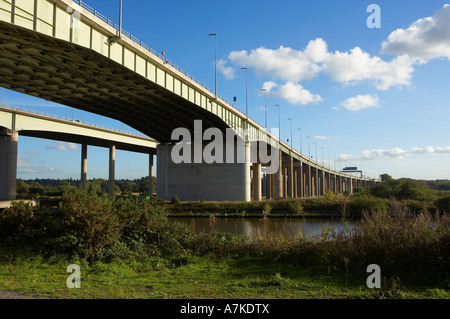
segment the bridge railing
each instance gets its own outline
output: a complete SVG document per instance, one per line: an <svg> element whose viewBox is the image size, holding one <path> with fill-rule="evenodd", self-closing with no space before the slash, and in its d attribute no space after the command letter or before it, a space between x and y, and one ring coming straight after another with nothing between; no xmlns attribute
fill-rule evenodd
<svg viewBox="0 0 450 319"><path fill-rule="evenodd" d="M54 119L57 119L65 121L84 125L98 128L116 132L139 137L149 138L148 136L134 132L131 132L101 125L84 121L72 119L58 115L51 114L44 112L30 109L22 107L9 104L0 105L0 111L2 107L8 109L15 110L32 114L43 116Z"/></svg>
<svg viewBox="0 0 450 319"><path fill-rule="evenodd" d="M163 61L165 65L166 64L170 66L211 93L214 94L213 90L201 82L166 58L163 54L158 52L122 28L122 30L120 30L120 27L111 20L101 14L96 10L92 8L84 2L80 0L72 0L81 7L89 12L116 30L121 32L121 35L128 38ZM217 97L224 101L232 107L239 111L243 114L243 112L221 96L217 95Z"/></svg>

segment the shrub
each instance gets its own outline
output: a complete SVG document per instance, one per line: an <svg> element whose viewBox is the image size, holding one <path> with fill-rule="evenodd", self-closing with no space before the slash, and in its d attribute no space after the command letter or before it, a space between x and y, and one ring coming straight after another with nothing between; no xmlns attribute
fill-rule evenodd
<svg viewBox="0 0 450 319"><path fill-rule="evenodd" d="M1 241L11 244L19 244L23 243L27 245L38 246L38 242L44 238L48 238L54 230L54 225L51 221L53 218L52 214L49 209L40 207L28 202L20 201L15 203L9 208L4 210L0 215L0 237Z"/></svg>
<svg viewBox="0 0 450 319"><path fill-rule="evenodd" d="M450 213L450 196L445 197L441 198L436 201L436 206L441 212L445 212Z"/></svg>
<svg viewBox="0 0 450 319"><path fill-rule="evenodd" d="M357 214L361 214L365 211L371 212L372 211L380 211L385 212L386 210L386 203L383 199L375 197L371 195L361 194L363 195L353 196L350 206L352 211L352 212Z"/></svg>

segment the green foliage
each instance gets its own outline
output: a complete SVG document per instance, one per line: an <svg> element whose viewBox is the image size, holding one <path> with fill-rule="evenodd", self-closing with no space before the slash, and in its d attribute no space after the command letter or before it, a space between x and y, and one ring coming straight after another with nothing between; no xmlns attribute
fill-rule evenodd
<svg viewBox="0 0 450 319"><path fill-rule="evenodd" d="M384 199L375 197L376 196L369 195L363 192L353 194L352 200L350 204L351 210L355 213L361 214L365 211L386 211L386 203Z"/></svg>
<svg viewBox="0 0 450 319"><path fill-rule="evenodd" d="M330 197L334 197L336 195L332 192L334 191L332 191L328 189L327 191L326 189L324 196L328 198Z"/></svg>
<svg viewBox="0 0 450 319"><path fill-rule="evenodd" d="M446 196L448 197L444 197L437 200L436 203L437 208L442 212L450 213L450 196Z"/></svg>

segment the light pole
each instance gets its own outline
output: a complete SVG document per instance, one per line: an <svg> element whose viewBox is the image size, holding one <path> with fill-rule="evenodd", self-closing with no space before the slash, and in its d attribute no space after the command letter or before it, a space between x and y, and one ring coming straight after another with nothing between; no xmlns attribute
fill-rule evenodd
<svg viewBox="0 0 450 319"><path fill-rule="evenodd" d="M291 143L291 152L292 150L292 146L293 148L292 143L292 118L288 118L288 119L290 122L290 127L291 139L290 143L291 141L290 145Z"/></svg>
<svg viewBox="0 0 450 319"><path fill-rule="evenodd" d="M208 35L210 36L214 36L215 38L215 99L217 99L217 34L215 33L211 34Z"/></svg>
<svg viewBox="0 0 450 319"><path fill-rule="evenodd" d="M303 156L302 151L302 129L300 128L297 129L300 131L300 154L302 154Z"/></svg>
<svg viewBox="0 0 450 319"><path fill-rule="evenodd" d="M317 153L317 142L312 142L315 144L315 148L316 154L315 153L316 157L316 161L318 164Z"/></svg>
<svg viewBox="0 0 450 319"><path fill-rule="evenodd" d="M330 153L331 152L327 151L328 155L329 168L331 169Z"/></svg>
<svg viewBox="0 0 450 319"><path fill-rule="evenodd" d="M246 119L247 121L246 126L247 131L248 129L248 122L249 118L248 113L248 71L247 67L244 67L240 69L247 71L246 72Z"/></svg>
<svg viewBox="0 0 450 319"><path fill-rule="evenodd" d="M311 155L310 144L310 136L307 136L308 142L308 148L309 152L308 155L309 159L311 159Z"/></svg>
<svg viewBox="0 0 450 319"><path fill-rule="evenodd" d="M120 4L119 17L119 37L121 37L122 31L122 0L120 0Z"/></svg>
<svg viewBox="0 0 450 319"><path fill-rule="evenodd" d="M266 89L262 89L260 90L265 92L265 128L267 131L267 91Z"/></svg>
<svg viewBox="0 0 450 319"><path fill-rule="evenodd" d="M281 129L280 114L280 105L276 104L278 105L274 105L278 107L278 117L279 135L278 137L281 141Z"/></svg>
<svg viewBox="0 0 450 319"><path fill-rule="evenodd" d="M322 153L322 165L325 166L324 161L324 149L325 148L321 147Z"/></svg>

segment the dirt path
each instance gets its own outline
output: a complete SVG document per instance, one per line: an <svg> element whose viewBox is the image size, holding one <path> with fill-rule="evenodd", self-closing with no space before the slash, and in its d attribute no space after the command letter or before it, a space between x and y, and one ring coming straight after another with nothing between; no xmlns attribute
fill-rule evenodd
<svg viewBox="0 0 450 319"><path fill-rule="evenodd" d="M37 296L39 295L30 295L22 294L17 292L7 291L0 291L0 299L48 299L48 298Z"/></svg>

